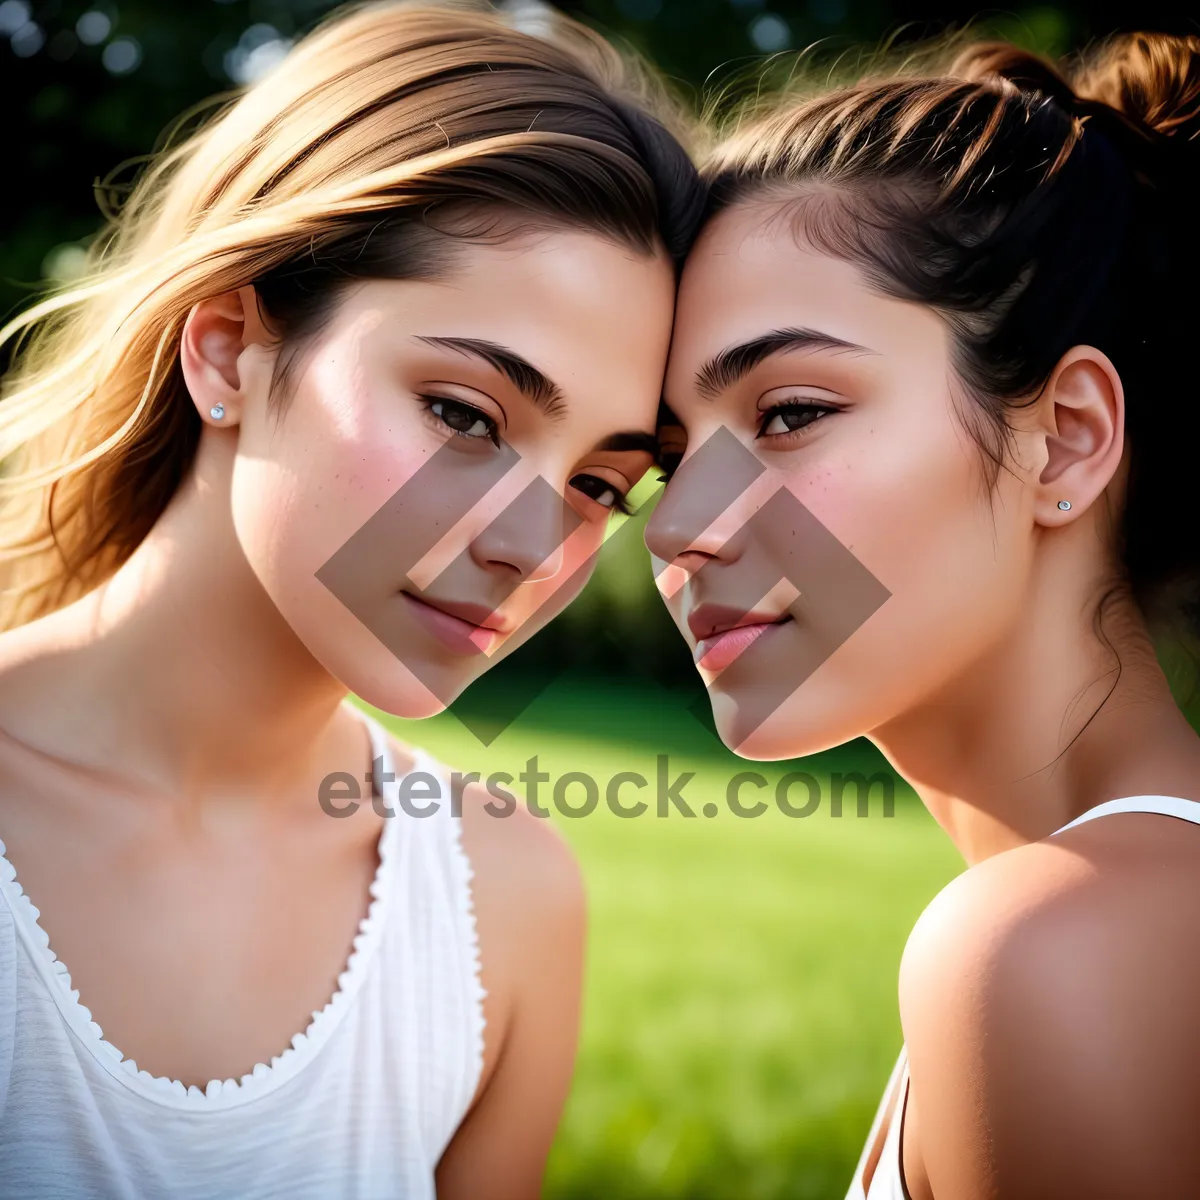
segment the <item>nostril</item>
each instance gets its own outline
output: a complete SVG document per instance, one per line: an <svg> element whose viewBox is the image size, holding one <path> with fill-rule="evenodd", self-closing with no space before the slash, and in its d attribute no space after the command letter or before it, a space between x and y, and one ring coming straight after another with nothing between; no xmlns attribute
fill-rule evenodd
<svg viewBox="0 0 1200 1200"><path fill-rule="evenodd" d="M512 541L504 542L493 539L479 539L472 547L477 561L491 569L513 574L523 581L536 577L541 578L554 573L562 558L559 544L534 545L527 540L522 544Z"/></svg>
<svg viewBox="0 0 1200 1200"><path fill-rule="evenodd" d="M549 577L561 567L563 546L574 531L583 523L583 519L545 479L537 478L498 513L471 543L471 553L479 565L491 568L511 569L522 579Z"/></svg>

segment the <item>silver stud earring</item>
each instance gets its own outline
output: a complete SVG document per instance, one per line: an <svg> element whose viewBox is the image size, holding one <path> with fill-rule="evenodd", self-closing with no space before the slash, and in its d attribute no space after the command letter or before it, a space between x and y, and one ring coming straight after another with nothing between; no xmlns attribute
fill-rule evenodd
<svg viewBox="0 0 1200 1200"><path fill-rule="evenodd" d="M1072 506L1070 500L1060 500L1057 505L1058 509L1065 511L1070 510Z"/></svg>
<svg viewBox="0 0 1200 1200"><path fill-rule="evenodd" d="M221 420L225 413L224 404L219 402L210 409L210 416L216 420Z"/></svg>

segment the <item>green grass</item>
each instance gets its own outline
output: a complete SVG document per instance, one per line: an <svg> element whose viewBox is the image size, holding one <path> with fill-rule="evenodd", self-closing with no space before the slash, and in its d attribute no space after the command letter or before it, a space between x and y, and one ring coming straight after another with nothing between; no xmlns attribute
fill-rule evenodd
<svg viewBox="0 0 1200 1200"><path fill-rule="evenodd" d="M582 1039L573 1090L549 1165L546 1196L566 1200L634 1200L668 1197L692 1200L771 1200L842 1197L901 1040L895 998L895 975L906 934L924 905L962 866L953 849L906 786L898 784L894 817L886 818L877 795L866 818L858 816L851 796L840 819L831 816L827 783L831 771L887 769L882 760L860 745L798 763L750 764L726 753L674 697L651 688L575 681L553 686L486 750L449 714L421 723L383 718L404 736L462 770L519 770L534 753L553 779L568 771L587 771L603 786L616 771L638 771L654 783L656 754L668 754L671 773L695 771L684 793L697 817L655 816L653 788L647 790L652 810L637 819L618 819L601 806L585 819L554 818L583 864L590 904L589 962ZM725 807L725 786L732 773L757 768L773 782L787 769L808 769L825 784L821 806L806 819L787 818L773 807L758 819L737 818ZM699 815L706 801L719 805L716 818Z"/></svg>

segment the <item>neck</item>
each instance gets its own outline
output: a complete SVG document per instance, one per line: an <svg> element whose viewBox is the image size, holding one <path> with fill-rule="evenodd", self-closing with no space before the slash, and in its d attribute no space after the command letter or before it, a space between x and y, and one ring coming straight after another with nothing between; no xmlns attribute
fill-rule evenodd
<svg viewBox="0 0 1200 1200"><path fill-rule="evenodd" d="M1080 606L1073 595L1068 603L1030 605L1021 625L957 676L952 684L870 735L898 772L908 779L969 864L1014 847L1042 839L1098 803L1122 796L1148 794L1193 795L1200 762L1200 743L1174 701L1142 619L1132 601L1118 595L1105 607L1099 632L1079 622Z"/></svg>
<svg viewBox="0 0 1200 1200"><path fill-rule="evenodd" d="M315 660L281 615L246 562L234 532L222 462L205 461L203 447L195 467L145 540L109 580L75 603L0 638L0 694L0 729L34 748L58 756L67 743L72 764L115 771L128 782L183 799L254 797L265 801L316 795L308 786L332 770L352 770L360 777L369 763L364 732L351 727L341 706L348 691Z"/></svg>

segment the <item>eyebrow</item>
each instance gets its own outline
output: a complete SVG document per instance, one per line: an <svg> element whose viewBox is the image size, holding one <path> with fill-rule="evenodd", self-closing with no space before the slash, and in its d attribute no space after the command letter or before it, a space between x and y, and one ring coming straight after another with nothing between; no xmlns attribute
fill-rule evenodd
<svg viewBox="0 0 1200 1200"><path fill-rule="evenodd" d="M456 337L418 336L417 340L433 347L447 349L482 360L500 372L539 409L552 419L560 419L566 413L566 400L561 388L541 370L517 353L501 345L480 339Z"/></svg>
<svg viewBox="0 0 1200 1200"><path fill-rule="evenodd" d="M613 434L602 440L596 447L596 451L620 452L641 451L657 456L660 451L660 445L658 435L637 431L628 431Z"/></svg>
<svg viewBox="0 0 1200 1200"><path fill-rule="evenodd" d="M795 350L824 350L847 351L866 354L876 354L872 350L819 331L806 328L786 328L775 330L726 348L709 360L696 374L695 387L700 394L711 399L735 384L764 360L772 355Z"/></svg>

